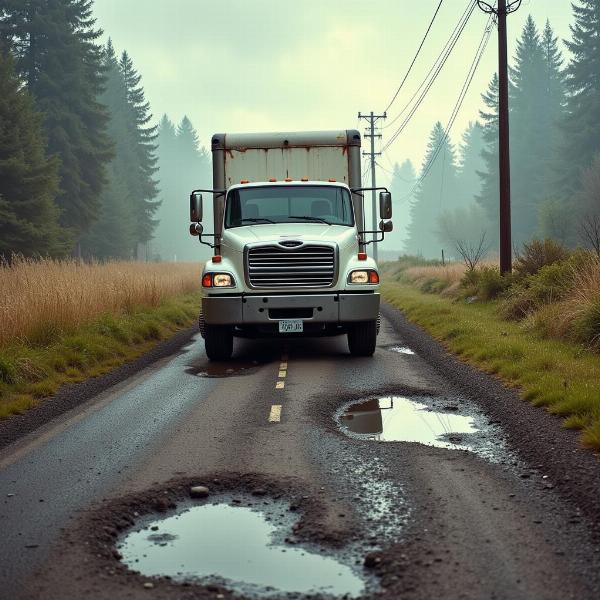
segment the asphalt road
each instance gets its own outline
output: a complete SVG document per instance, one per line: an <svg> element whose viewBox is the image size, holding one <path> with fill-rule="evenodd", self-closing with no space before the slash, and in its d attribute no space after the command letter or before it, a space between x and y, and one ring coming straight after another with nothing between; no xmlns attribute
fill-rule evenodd
<svg viewBox="0 0 600 600"><path fill-rule="evenodd" d="M119 568L116 558L103 554L106 538L99 530L137 501L141 512L162 493L175 501L190 482L242 493L260 485L282 500L299 503L302 525L299 543L321 543L324 549L350 547L361 562L367 554L373 584L367 595L392 598L600 598L600 547L594 501L599 472L597 457L577 448L574 436L561 431L557 420L519 401L513 393L498 395L498 383L461 368L427 337L387 310L374 358L350 358L344 337L319 340L237 341L234 359L225 365L210 365L199 337L0 450L0 598L228 597L229 591L157 581L153 588ZM470 417L480 432L453 441L468 450L432 447L412 442L379 442L343 435L335 418L349 401L390 396L414 399L445 414ZM586 467L557 482L556 470L569 452L568 459ZM394 349L409 346L416 354L401 354Z"/></svg>

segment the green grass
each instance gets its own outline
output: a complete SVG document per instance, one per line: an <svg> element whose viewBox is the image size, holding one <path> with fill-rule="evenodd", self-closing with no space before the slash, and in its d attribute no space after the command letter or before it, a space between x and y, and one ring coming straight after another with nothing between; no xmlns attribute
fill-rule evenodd
<svg viewBox="0 0 600 600"><path fill-rule="evenodd" d="M191 325L197 317L200 303L198 294L189 294L168 300L153 308L138 308L119 315L105 315L87 325L71 331L43 330L37 331L35 336L23 342L0 348L0 420L29 409L53 394L64 384L79 382L91 377L100 375L126 362L133 360L178 330Z"/></svg>
<svg viewBox="0 0 600 600"><path fill-rule="evenodd" d="M408 285L392 282L383 284L383 295L386 301L403 311L410 320L422 326L451 351L466 361L501 378L506 384L519 390L523 398L565 419L563 423L565 427L582 431L581 438L585 445L600 449L600 355L570 342L545 339L516 322L505 321L499 314L496 302L467 304L463 301L424 293Z"/></svg>

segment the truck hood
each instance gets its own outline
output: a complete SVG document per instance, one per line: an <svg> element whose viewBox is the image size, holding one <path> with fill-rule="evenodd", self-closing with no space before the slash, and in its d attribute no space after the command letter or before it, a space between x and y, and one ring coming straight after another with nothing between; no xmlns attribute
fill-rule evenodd
<svg viewBox="0 0 600 600"><path fill-rule="evenodd" d="M288 239L299 240L305 242L335 242L340 249L352 244L357 245L357 230L353 227L315 223L287 223L285 224L265 224L246 226L225 230L223 234L222 246L236 252L242 252L247 244L260 242L267 244Z"/></svg>

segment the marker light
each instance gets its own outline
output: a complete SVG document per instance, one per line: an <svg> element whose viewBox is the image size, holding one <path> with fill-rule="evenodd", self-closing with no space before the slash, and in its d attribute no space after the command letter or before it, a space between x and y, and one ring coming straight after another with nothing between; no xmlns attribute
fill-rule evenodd
<svg viewBox="0 0 600 600"><path fill-rule="evenodd" d="M336 182L336 179L334 178L329 178L329 180L327 181L332 182Z"/></svg>
<svg viewBox="0 0 600 600"><path fill-rule="evenodd" d="M270 177L269 182L275 182L278 180L275 178L271 178Z"/></svg>
<svg viewBox="0 0 600 600"><path fill-rule="evenodd" d="M287 182L291 182L293 181L292 178L285 178L284 181Z"/></svg>
<svg viewBox="0 0 600 600"><path fill-rule="evenodd" d="M222 261L222 256L220 255L216 255L212 257L212 262L215 263L221 263Z"/></svg>
<svg viewBox="0 0 600 600"><path fill-rule="evenodd" d="M367 260L368 256L366 252L359 252L358 255L358 259L359 261L363 261Z"/></svg>
<svg viewBox="0 0 600 600"><path fill-rule="evenodd" d="M212 287L212 274L208 273L203 276L202 281L202 286L206 288L208 288Z"/></svg>
<svg viewBox="0 0 600 600"><path fill-rule="evenodd" d="M243 180L242 181L241 179L240 184L246 184L250 183L250 181L245 179Z"/></svg>
<svg viewBox="0 0 600 600"><path fill-rule="evenodd" d="M307 182L309 181L308 177L302 177L301 180L303 182Z"/></svg>

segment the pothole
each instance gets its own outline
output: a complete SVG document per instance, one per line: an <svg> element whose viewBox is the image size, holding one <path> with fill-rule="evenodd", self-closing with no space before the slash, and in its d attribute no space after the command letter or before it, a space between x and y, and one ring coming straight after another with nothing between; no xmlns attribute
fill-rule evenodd
<svg viewBox="0 0 600 600"><path fill-rule="evenodd" d="M318 594L333 597L355 597L364 593L368 581L356 571L351 557L315 547L303 547L286 537L294 525L289 506L282 502L269 502L269 509L238 499L233 504L222 500L198 505L187 504L180 507L171 515L159 519L150 517L126 534L117 545L122 561L129 569L151 577L167 577L178 583L188 582L223 586L237 593L258 597L270 597L285 594Z"/></svg>
<svg viewBox="0 0 600 600"><path fill-rule="evenodd" d="M494 439L496 433L481 414L460 414L463 409L458 401L445 398L412 399L396 396L382 397L348 404L338 413L337 418L343 432L353 437L383 442L413 442L440 448L476 452L491 458L498 454L503 444Z"/></svg>
<svg viewBox="0 0 600 600"><path fill-rule="evenodd" d="M388 349L391 351L399 354L410 355L415 355L414 351L408 347L402 346L393 346Z"/></svg>
<svg viewBox="0 0 600 600"><path fill-rule="evenodd" d="M220 378L247 375L251 374L259 370L265 363L256 360L246 361L214 362L204 363L196 365L189 365L185 372L199 377L210 378Z"/></svg>

